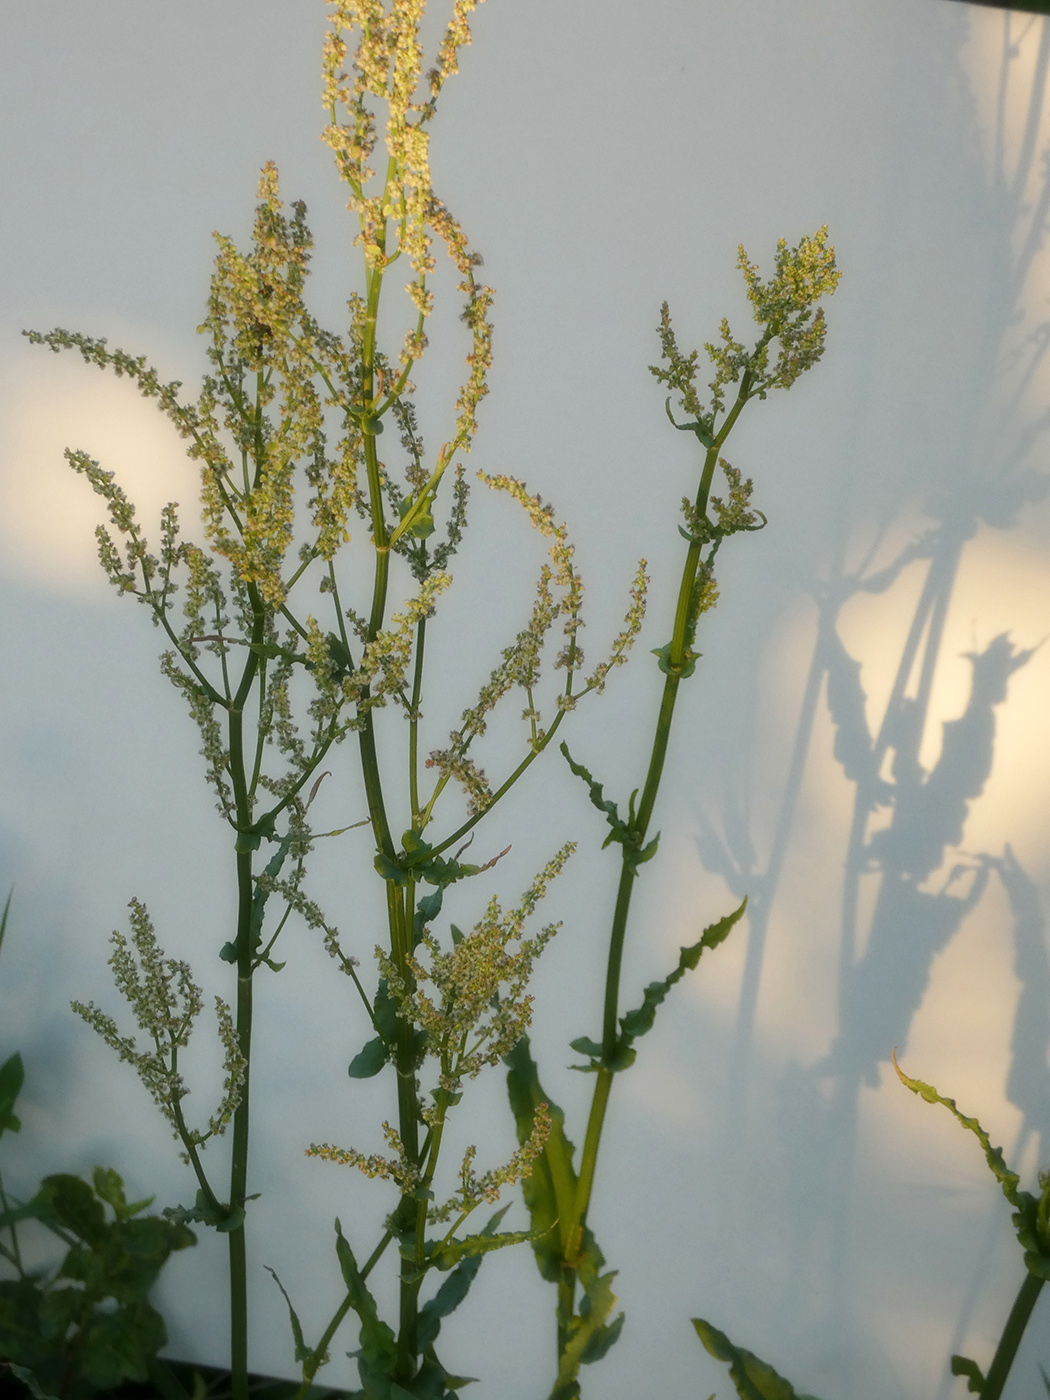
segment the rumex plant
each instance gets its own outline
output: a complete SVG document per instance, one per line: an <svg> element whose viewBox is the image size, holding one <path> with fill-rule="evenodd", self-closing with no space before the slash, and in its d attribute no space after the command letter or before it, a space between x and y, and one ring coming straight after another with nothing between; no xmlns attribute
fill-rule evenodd
<svg viewBox="0 0 1050 1400"><path fill-rule="evenodd" d="M464 1382L437 1359L440 1323L463 1301L487 1252L528 1240L556 1295L554 1400L580 1394L579 1368L602 1357L620 1333L612 1280L589 1224L604 1119L614 1079L630 1066L667 993L742 917L746 902L708 927L666 978L645 988L635 1009L621 1014L621 967L635 881L658 848L652 825L680 686L697 672L697 628L716 601L715 559L725 538L764 526L748 481L721 453L746 404L792 384L822 356L826 323L817 304L839 281L825 229L779 250L768 282L740 249L739 262L760 334L749 349L722 323L706 403L696 389L699 355L679 350L666 303L658 326L668 419L697 440L700 478L682 503L684 562L669 639L653 650L660 685L649 765L625 808L562 742L563 756L606 821L619 864L599 1039L581 1035L571 1045L595 1083L579 1163L532 1055L529 972L558 925L532 929L534 911L574 848L562 843L511 910L490 894L468 931L446 919L465 882L487 878L507 850L464 858L480 823L554 741L574 710L624 662L642 627L648 578L641 560L629 585L624 625L598 664L585 667L581 641L583 587L566 527L550 505L509 474L478 472L482 484L513 499L548 547L524 621L445 740L425 730L428 624L452 583L450 568L466 529L468 490L461 458L472 447L491 358L490 288L478 279L480 258L430 183L428 126L469 35L475 0L456 0L433 66L424 71L421 0L331 0L323 67L327 141L357 224L362 277L342 333L322 327L305 301L311 242L304 204L282 205L276 168L263 167L251 251L221 236L205 323L210 368L193 403L139 358L75 332L27 333L32 340L130 378L169 418L200 467L203 546L184 539L178 505L165 507L156 554L113 475L80 450L66 456L106 502L111 524L98 530L100 562L119 593L137 596L167 639L161 669L187 700L228 841L229 877L237 893L236 921L217 954L232 969L233 995L215 1001L226 1084L205 1130L188 1119L180 1059L204 1000L190 967L161 950L144 902L131 900L131 942L117 931L111 965L145 1045L94 1004L74 1007L140 1075L171 1126L197 1182L195 1201L167 1212L173 1228L203 1223L228 1235L232 1387L236 1400L247 1396L252 1094L254 978L283 969L281 936L293 914L317 931L349 982L364 1031L349 1077L386 1076L393 1100L379 1152L356 1143L309 1145L310 1155L384 1180L393 1205L364 1261L356 1231L335 1221L342 1297L313 1346L283 1285L305 1396L347 1314L357 1316L360 1395L373 1400L451 1396ZM365 972L307 886L310 851L350 830L314 831L310 811L325 778L344 786L342 755L356 752L355 802L362 799L387 916L383 936L358 937L357 954L375 948L375 972ZM470 340L466 374L441 448L427 450L412 400L438 281L435 239L452 259ZM473 1144L451 1172L441 1156L449 1118L477 1074L505 1064L519 1146L507 1163L479 1169ZM531 1228L500 1231L505 1205L475 1229L470 1217L521 1179ZM509 756L486 746L487 727L501 702L521 705L522 740ZM407 301L400 350L385 350L388 272L400 261ZM397 1270L397 1318L384 1319L368 1279L381 1262ZM370 588L351 595L350 537L370 557ZM205 1149L230 1125L231 1146L224 1184ZM365 907L351 882L344 903Z"/></svg>

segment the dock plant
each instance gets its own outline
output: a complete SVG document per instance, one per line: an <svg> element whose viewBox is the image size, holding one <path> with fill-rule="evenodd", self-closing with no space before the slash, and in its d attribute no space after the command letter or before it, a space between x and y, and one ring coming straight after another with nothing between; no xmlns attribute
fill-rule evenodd
<svg viewBox="0 0 1050 1400"><path fill-rule="evenodd" d="M192 1174L194 1196L167 1213L174 1227L209 1226L228 1237L231 1393L245 1400L251 1368L248 1289L268 1285L249 1249L254 1156L250 1107L268 1088L253 1070L255 982L284 968L291 919L316 930L347 982L361 1043L348 1068L352 1081L381 1075L390 1092L381 1153L366 1149L356 1113L324 1143L302 1144L311 1157L377 1178L390 1203L381 1235L369 1240L349 1216L334 1223L341 1291L314 1344L281 1280L304 1397L328 1358L339 1327L353 1313L361 1398L434 1400L467 1383L437 1357L440 1324L465 1298L487 1252L526 1243L555 1293L548 1361L535 1380L555 1400L581 1395L581 1368L600 1360L620 1334L613 1279L597 1241L603 1202L599 1157L608 1099L672 988L743 919L746 902L714 919L665 978L633 993L620 987L633 892L660 843L653 826L674 718L700 674L699 629L718 598L715 564L724 540L765 526L747 477L723 455L731 432L749 405L793 384L822 357L826 328L820 303L840 279L825 227L777 250L767 281L741 246L737 259L757 331L739 341L726 319L703 352L680 350L666 302L659 313L657 379L671 427L695 438L696 468L664 556L680 551L677 603L644 657L656 684L651 750L632 793L621 792L621 766L595 776L574 753L573 722L627 660L643 626L648 578L644 559L624 581L623 626L589 666L580 647L584 590L567 524L523 479L479 470L483 492L511 499L546 551L520 623L447 737L426 728L430 625L450 589L469 514L465 458L474 445L492 357L492 290L480 277L481 259L430 181L430 121L469 41L474 0L457 0L429 67L420 38L426 0L331 0L323 58L324 131L354 224L358 270L342 324L324 323L306 295L312 243L304 203L284 204L275 165L262 168L251 248L221 235L204 324L209 368L194 398L138 357L79 332L27 332L30 340L125 377L167 417L199 468L203 541L188 540L177 503L166 505L154 545L114 476L82 450L67 451L69 463L105 501L110 523L97 529L100 563L119 594L137 598L165 639L161 670L187 702L223 828L237 914L217 955L228 967L229 995L214 1002L225 1089L207 1123L189 1113L181 1057L205 1004L191 968L164 952L144 901L131 899L130 937L115 931L110 965L138 1028L130 1035L107 1009L76 1002L75 1009L137 1072L165 1117ZM615 857L617 891L604 971L603 1022L570 1043L594 1087L578 1158L538 1067L565 1049L530 1044L530 972L558 925L536 925L537 906L568 863L575 843L557 845L520 896L491 894L505 851L484 844L485 818L539 761L566 765L585 786ZM322 908L310 886L311 851L351 830L316 830L311 809L325 780L361 803L386 925L366 933L356 918L352 950L339 935L340 910L367 910L359 872L347 877L338 908ZM438 253L452 259L468 344L465 373L439 447L424 442L413 400L439 284ZM505 1072L519 1147L506 1161L489 1164L482 1144L450 1164L444 1150L449 1119L480 1073ZM483 741L498 707L517 708L522 722L517 746L496 753ZM397 1273L397 1316L383 1317L369 1278L380 1267ZM528 1228L503 1230L502 1192L522 1181ZM304 1008L301 1033L324 1036ZM214 1160L229 1127L227 1158ZM400 316L402 341L387 343Z"/></svg>

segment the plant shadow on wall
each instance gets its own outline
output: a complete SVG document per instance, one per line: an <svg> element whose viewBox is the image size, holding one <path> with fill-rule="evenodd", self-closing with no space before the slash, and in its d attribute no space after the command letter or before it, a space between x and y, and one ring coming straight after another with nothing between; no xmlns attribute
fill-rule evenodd
<svg viewBox="0 0 1050 1400"><path fill-rule="evenodd" d="M1044 21L1033 73L1020 78L1018 40L1021 18L1003 16L998 106L982 206L995 211L989 262L996 268L971 366L969 421L951 427L952 438L966 445L948 456L921 504L927 524L901 546L892 502L874 529L845 520L841 537L867 536L855 567L837 558L825 577L808 581L817 621L788 771L764 865L759 864L745 777L729 771L722 808L697 807L698 855L736 893L749 893L750 928L727 1099L727 1154L755 1152L754 1134L743 1105L754 1060L758 996L766 954L822 704L831 723L834 761L854 796L842 857L837 1032L817 1063L789 1068L778 1087L779 1136L790 1181L783 1187L795 1229L784 1309L810 1334L815 1325L854 1337L866 1327L854 1290L858 1242L856 1221L862 1094L892 1069L894 1047L903 1062L938 959L998 880L1011 915L1013 971L1020 985L1013 1021L1005 1095L1022 1120L1005 1159L1016 1167L1023 1157L1050 1167L1050 976L1046 923L1035 882L1017 858L1007 830L998 850L973 850L966 842L967 818L994 770L997 712L1045 639L1002 632L966 653L970 675L965 705L947 720L934 707L935 681L946 660L946 624L969 546L982 531L1010 531L1050 490L1050 475L1026 465L1050 432L1050 409L1023 415L1026 390L1048 359L1050 320L1025 321L1033 269L1046 250L1050 205L1050 151L1037 143L1050 71L1050 25ZM1035 1232L1035 1198L1018 1201L1017 1180L982 1138L989 1162L1014 1210L1014 1225L1027 1255L1026 1287L1037 1293L1050 1261L1045 1225ZM943 1374L939 1400L960 1389L959 1376L982 1398L1000 1395L1024 1322L1015 1308L991 1368L957 1355ZM862 599L879 658L885 658L885 638L904 634L897 658L878 663L893 684L878 716L861 683L864 648L852 654L845 641L850 605ZM960 1350L991 1256L991 1233L972 1259L972 1280L955 1326L953 1352ZM1022 138L1010 164L1005 115L1016 97L1023 99ZM919 594L909 621L902 629L894 592L903 581ZM937 757L923 764L922 745L942 720ZM903 1081L935 1102L950 1102L902 1074ZM825 1298L818 1325L808 1300ZM883 616L873 621L876 599L884 599ZM990 1229L1004 1224L1000 1205ZM800 1124L809 1144L799 1152ZM908 520L912 502L898 506Z"/></svg>

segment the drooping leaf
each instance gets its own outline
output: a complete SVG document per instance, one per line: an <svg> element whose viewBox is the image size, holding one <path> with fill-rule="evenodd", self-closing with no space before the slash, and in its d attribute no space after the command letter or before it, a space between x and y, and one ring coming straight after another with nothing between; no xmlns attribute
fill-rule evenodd
<svg viewBox="0 0 1050 1400"><path fill-rule="evenodd" d="M815 1397L798 1392L769 1365L749 1351L736 1347L726 1335L701 1318L693 1318L692 1322L706 1350L717 1359L730 1364L730 1376L741 1400L815 1400Z"/></svg>
<svg viewBox="0 0 1050 1400"><path fill-rule="evenodd" d="M433 1347L440 1330L441 1322L455 1310L465 1298L481 1266L483 1255L480 1250L462 1261L442 1283L434 1296L419 1310L417 1327L419 1346L424 1351ZM494 1235L498 1225L509 1209L509 1205L502 1208L493 1215L479 1234L484 1235Z"/></svg>
<svg viewBox="0 0 1050 1400"><path fill-rule="evenodd" d="M440 886L431 893L422 897L418 901L415 912L413 930L416 944L422 935L425 926L433 921L441 910L443 899L443 890Z"/></svg>
<svg viewBox="0 0 1050 1400"><path fill-rule="evenodd" d="M958 1354L954 1354L951 1358L950 1369L952 1375L968 1377L967 1391L980 1395L985 1385L985 1377L975 1361Z"/></svg>
<svg viewBox="0 0 1050 1400"><path fill-rule="evenodd" d="M548 1281L556 1283L561 1279L562 1260L570 1243L566 1237L574 1212L577 1177L573 1165L574 1147L564 1133L564 1112L543 1092L535 1062L531 1058L528 1037L523 1037L503 1061L508 1068L507 1086L519 1144L524 1144L532 1134L536 1106L547 1102L551 1119L551 1131L541 1155L536 1159L531 1173L522 1180L523 1193L535 1236L532 1246L540 1273Z"/></svg>

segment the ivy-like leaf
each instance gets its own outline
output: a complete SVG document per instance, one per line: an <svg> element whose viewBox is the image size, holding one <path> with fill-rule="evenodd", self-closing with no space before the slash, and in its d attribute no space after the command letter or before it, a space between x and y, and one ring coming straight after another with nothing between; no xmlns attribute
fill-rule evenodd
<svg viewBox="0 0 1050 1400"><path fill-rule="evenodd" d="M741 1400L816 1400L814 1396L800 1394L770 1366L752 1353L734 1345L728 1337L703 1319L693 1318L692 1322L706 1350L717 1359L729 1363L730 1376Z"/></svg>
<svg viewBox="0 0 1050 1400"><path fill-rule="evenodd" d="M60 1224L92 1247L101 1247L104 1243L107 1230L103 1206L86 1182L70 1174L54 1174L43 1179L39 1195L52 1209Z"/></svg>

